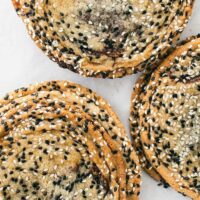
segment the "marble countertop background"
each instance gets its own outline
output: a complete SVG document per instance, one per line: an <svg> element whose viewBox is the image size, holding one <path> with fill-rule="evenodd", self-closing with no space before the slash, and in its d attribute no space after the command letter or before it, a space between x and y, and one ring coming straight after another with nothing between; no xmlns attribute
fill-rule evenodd
<svg viewBox="0 0 200 200"><path fill-rule="evenodd" d="M38 82L50 80L67 80L81 84L92 89L107 100L111 105L119 117L126 127L128 133L129 131L128 119L129 115L130 98L134 82L137 80L138 75L127 76L127 77L121 79L109 80L89 78L84 78L67 70L59 68L56 63L54 63L47 58L35 45L26 32L25 27L20 18L18 18L10 0L0 0L0 96L4 96L8 92L23 86L27 86ZM143 178L142 190L140 200L186 200L189 199L176 192L172 189L167 189L157 186L157 183L144 173ZM186 38L186 37L200 33L200 0L196 0L192 17L187 27L182 35L182 39Z"/></svg>

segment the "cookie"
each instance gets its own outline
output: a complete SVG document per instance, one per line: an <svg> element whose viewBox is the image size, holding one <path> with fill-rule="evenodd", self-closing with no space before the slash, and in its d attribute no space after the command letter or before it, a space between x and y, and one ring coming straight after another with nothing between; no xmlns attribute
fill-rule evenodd
<svg viewBox="0 0 200 200"><path fill-rule="evenodd" d="M136 86L136 93L133 94L132 111L131 118L132 132L134 135L135 146L139 148L141 156L145 158L144 166L147 168L149 162L150 170L161 177L171 186L179 192L190 197L195 200L200 199L200 184L199 151L200 131L199 127L200 123L200 52L200 36L192 38L177 48L148 78L141 78ZM139 127L134 127L134 125Z"/></svg>
<svg viewBox="0 0 200 200"><path fill-rule="evenodd" d="M39 84L17 90L5 96L0 102L0 134L1 138L0 149L1 168L0 166L0 197L4 199L84 199L137 199L140 192L140 170L138 158L126 135L125 130L119 119L108 104L104 100L89 89L76 84L64 81L53 81Z"/></svg>
<svg viewBox="0 0 200 200"><path fill-rule="evenodd" d="M67 2L60 0L53 1L53 0L42 1L38 0L12 0L15 9L26 25L28 32L39 48L51 59L56 62L62 67L85 76L91 77L116 78L121 77L147 69L152 69L152 66L159 61L163 54L176 42L184 28L191 14L194 0L187 0L183 1L177 0L172 1L168 0L164 1L142 1L120 0L116 1L112 0L106 0L100 1L96 0L88 1L79 1L71 0Z"/></svg>
<svg viewBox="0 0 200 200"><path fill-rule="evenodd" d="M152 74L154 70L152 72L148 72L140 76L135 85L133 89L133 92L131 98L130 116L129 120L130 124L130 130L133 142L134 147L136 150L139 157L140 163L143 169L153 178L157 181L158 181L167 189L168 185L164 179L160 176L150 163L145 155L142 144L141 139L140 130L144 127L140 127L139 112L140 108L141 110L145 102L143 101L143 97L146 93L146 87L150 81L151 75ZM200 37L200 35L197 36L191 36L184 40L179 42L180 43L176 46L171 48L167 53L163 55L163 58L167 59L168 55L170 54L181 46L187 43L196 38Z"/></svg>

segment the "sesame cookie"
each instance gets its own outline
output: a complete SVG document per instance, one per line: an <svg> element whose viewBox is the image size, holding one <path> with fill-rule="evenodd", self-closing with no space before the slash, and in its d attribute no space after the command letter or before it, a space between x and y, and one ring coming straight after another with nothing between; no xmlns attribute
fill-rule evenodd
<svg viewBox="0 0 200 200"><path fill-rule="evenodd" d="M123 126L116 115L108 104L104 100L89 89L76 84L64 81L53 81L39 84L26 88L22 88L7 95L0 101L0 134L1 138L0 149L0 157L1 161L0 174L0 197L4 199L55 199L59 200L66 199L137 199L140 192L140 170L137 157L127 137Z"/></svg>
<svg viewBox="0 0 200 200"><path fill-rule="evenodd" d="M196 200L200 200L200 153L200 147L199 143L200 139L200 68L200 37L198 36L181 44L151 75L141 77L136 87L136 91L132 97L131 125L133 136L133 142L135 142L136 150L140 153L140 157L144 158L143 166L156 174L152 176L164 179L167 183L179 192ZM149 168L147 167L149 163Z"/></svg>
<svg viewBox="0 0 200 200"><path fill-rule="evenodd" d="M182 1L178 0L151 1L147 0L101 0L84 1L74 0L65 1L63 0L12 0L18 14L23 20L26 25L28 32L39 48L41 48L46 55L62 67L85 76L109 78L115 78L138 72L147 69L152 69L152 66L159 61L160 57L176 42L184 28L191 14L194 0L186 0Z"/></svg>

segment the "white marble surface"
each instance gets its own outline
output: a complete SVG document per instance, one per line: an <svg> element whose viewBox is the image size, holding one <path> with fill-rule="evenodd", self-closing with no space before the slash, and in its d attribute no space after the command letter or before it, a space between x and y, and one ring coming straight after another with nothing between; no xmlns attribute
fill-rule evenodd
<svg viewBox="0 0 200 200"><path fill-rule="evenodd" d="M3 96L5 93L17 88L42 81L51 80L67 80L79 83L83 85L91 88L107 100L118 114L120 118L126 127L128 133L129 130L128 125L130 98L133 85L138 75L133 75L120 79L112 80L108 80L88 78L84 78L67 70L61 69L54 63L47 58L35 45L29 37L21 20L17 16L12 5L10 0L0 0L0 96ZM165 189L158 187L156 182L155 182L145 174L143 176L142 192L140 198L142 200L184 200L189 199L179 194L172 189ZM193 15L189 24L183 34L182 38L200 33L200 0L196 0Z"/></svg>

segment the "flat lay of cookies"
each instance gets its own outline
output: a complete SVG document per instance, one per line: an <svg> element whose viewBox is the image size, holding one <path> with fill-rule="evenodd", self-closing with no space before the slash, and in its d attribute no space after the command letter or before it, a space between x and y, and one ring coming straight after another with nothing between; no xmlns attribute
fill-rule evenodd
<svg viewBox="0 0 200 200"><path fill-rule="evenodd" d="M147 200L200 200L200 0L1 0L0 5L0 190L0 200Z"/></svg>

